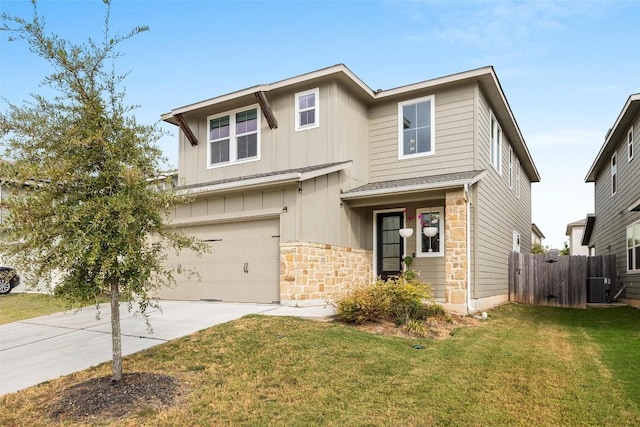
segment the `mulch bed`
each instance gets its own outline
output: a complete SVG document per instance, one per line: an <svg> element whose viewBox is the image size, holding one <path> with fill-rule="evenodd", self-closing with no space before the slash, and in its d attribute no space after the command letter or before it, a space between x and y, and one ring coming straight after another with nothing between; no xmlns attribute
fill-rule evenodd
<svg viewBox="0 0 640 427"><path fill-rule="evenodd" d="M49 406L49 416L56 421L68 420L79 421L109 421L129 416L133 413L145 410L157 410L171 406L181 394L181 387L177 380L171 376L141 372L123 374L122 380L116 383L112 383L111 377L93 378L68 388Z"/></svg>

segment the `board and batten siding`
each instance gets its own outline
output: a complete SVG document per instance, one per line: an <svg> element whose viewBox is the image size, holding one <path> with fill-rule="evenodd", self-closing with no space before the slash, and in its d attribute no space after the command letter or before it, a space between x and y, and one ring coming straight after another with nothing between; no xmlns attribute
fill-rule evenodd
<svg viewBox="0 0 640 427"><path fill-rule="evenodd" d="M521 167L520 172L520 197L518 198L516 191L509 186L509 140L504 136L502 147L502 174L500 175L490 162L490 106L481 91L477 89L477 169L484 169L488 172L478 184L476 205L478 222L477 233L477 261L475 265L476 281L474 288L474 299L508 294L508 264L509 254L513 248L513 231L520 233L520 247L522 252L529 252L531 243L531 183Z"/></svg>
<svg viewBox="0 0 640 427"><path fill-rule="evenodd" d="M398 160L398 102L410 100L404 98L372 107L369 111L369 137L370 181L373 182L465 171L473 169L474 101L474 86L470 85L431 93L416 94L412 99L434 95L435 113L435 154L411 159Z"/></svg>
<svg viewBox="0 0 640 427"><path fill-rule="evenodd" d="M595 207L596 219L591 241L594 245L596 255L616 255L617 270L621 281L633 285L625 290L625 295L629 298L640 299L640 274L627 274L627 252L626 229L628 225L640 220L640 212L628 212L629 205L640 198L640 114L634 118L634 156L632 160L628 159L627 135L628 129L624 130L623 137L615 143L617 159L617 193L612 196L610 160L613 152L607 154L606 165L598 174L595 184Z"/></svg>
<svg viewBox="0 0 640 427"><path fill-rule="evenodd" d="M192 147L180 130L179 145L179 168L181 175L182 184L194 184L251 175L344 161L353 160L354 167L345 172L357 183L366 182L368 170L367 138L368 134L367 106L336 81L328 80L311 85L270 92L267 95L278 124L277 129L270 129L262 111L260 115L260 142L259 159L225 166L208 168L207 150L208 140L208 117L215 114L224 113L230 110L211 110L194 116L185 114L185 119L198 138L199 144ZM295 93L319 87L319 127L295 132Z"/></svg>

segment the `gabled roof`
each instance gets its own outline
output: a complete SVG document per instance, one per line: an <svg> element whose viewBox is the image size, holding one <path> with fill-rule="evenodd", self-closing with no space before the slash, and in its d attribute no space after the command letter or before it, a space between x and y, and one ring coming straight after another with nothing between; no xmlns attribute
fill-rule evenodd
<svg viewBox="0 0 640 427"><path fill-rule="evenodd" d="M364 185L345 192L341 195L341 199L345 200L390 195L405 194L425 191L438 190L460 187L466 185L471 185L477 182L485 175L486 171L480 170L478 171L471 171L413 178L377 182Z"/></svg>
<svg viewBox="0 0 640 427"><path fill-rule="evenodd" d="M343 63L272 83L258 85L177 108L161 116L163 121L178 125L182 115L201 112L206 113L218 108L225 111L241 105L248 105L256 102L256 98L265 99L264 94L285 89L293 91L306 85L314 84L323 79L335 79L341 82L354 94L366 103L370 105L395 99L410 98L414 92L429 90L434 91L455 84L477 82L490 102L493 113L499 118L504 135L508 138L521 161L521 166L532 182L540 182L540 176L509 105L493 67L489 66L462 72L385 90L373 90L362 81Z"/></svg>
<svg viewBox="0 0 640 427"><path fill-rule="evenodd" d="M608 164L611 156L616 147L616 143L620 140L629 129L632 124L633 119L640 111L640 93L630 95L628 99L610 131L609 131L601 148L585 178L585 182L595 182L598 174L602 168Z"/></svg>
<svg viewBox="0 0 640 427"><path fill-rule="evenodd" d="M584 227L587 221L587 219L582 219L568 224L566 228L566 232L565 235L569 236L571 233L571 229L575 227Z"/></svg>

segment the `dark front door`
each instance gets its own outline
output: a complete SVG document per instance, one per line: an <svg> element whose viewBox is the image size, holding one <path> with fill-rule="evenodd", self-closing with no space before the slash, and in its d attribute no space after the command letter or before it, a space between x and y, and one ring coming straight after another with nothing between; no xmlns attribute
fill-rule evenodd
<svg viewBox="0 0 640 427"><path fill-rule="evenodd" d="M377 225L376 229L377 237L377 275L381 276L384 280L391 276L396 276L400 274L402 270L402 257L403 253L402 240L398 230L403 227L403 214L400 212L390 212L388 213L381 213L377 215Z"/></svg>

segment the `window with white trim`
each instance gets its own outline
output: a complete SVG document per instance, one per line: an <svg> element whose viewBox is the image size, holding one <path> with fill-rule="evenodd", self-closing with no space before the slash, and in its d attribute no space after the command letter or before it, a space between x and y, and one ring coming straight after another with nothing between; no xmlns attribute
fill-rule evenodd
<svg viewBox="0 0 640 427"><path fill-rule="evenodd" d="M640 273L640 220L627 227L627 268L628 272L633 273Z"/></svg>
<svg viewBox="0 0 640 427"><path fill-rule="evenodd" d="M315 88L307 91L301 92L295 94L295 131L301 131L319 127L319 88Z"/></svg>
<svg viewBox="0 0 640 427"><path fill-rule="evenodd" d="M520 198L521 192L521 166L520 162L517 158L515 161L515 190L517 198Z"/></svg>
<svg viewBox="0 0 640 427"><path fill-rule="evenodd" d="M418 226L416 241L416 257L433 257L444 256L444 214L443 216L444 209L440 207L420 209L416 210L416 223Z"/></svg>
<svg viewBox="0 0 640 427"><path fill-rule="evenodd" d="M634 155L633 131L633 130L633 127L629 130L627 138L628 146L628 160L629 162L633 159Z"/></svg>
<svg viewBox="0 0 640 427"><path fill-rule="evenodd" d="M614 153L611 157L610 163L611 183L611 189L612 195L615 195L617 191L617 156L615 151Z"/></svg>
<svg viewBox="0 0 640 427"><path fill-rule="evenodd" d="M260 151L260 108L256 106L252 108L235 110L229 113L208 117L209 127L207 153L208 167L218 167L246 161L258 160Z"/></svg>
<svg viewBox="0 0 640 427"><path fill-rule="evenodd" d="M514 174L514 169L513 158L514 156L513 149L510 145L509 148L509 188L513 188Z"/></svg>
<svg viewBox="0 0 640 427"><path fill-rule="evenodd" d="M435 154L435 135L434 124L435 120L434 103L434 95L403 102L398 104L398 159L405 159Z"/></svg>
<svg viewBox="0 0 640 427"><path fill-rule="evenodd" d="M490 161L496 171L500 174L502 173L502 143L503 138L502 131L501 127L493 113L491 111L490 116Z"/></svg>

